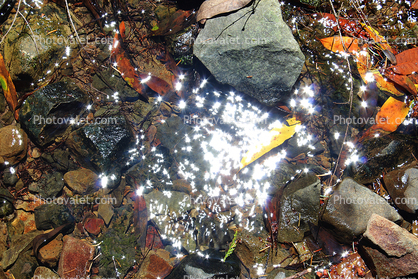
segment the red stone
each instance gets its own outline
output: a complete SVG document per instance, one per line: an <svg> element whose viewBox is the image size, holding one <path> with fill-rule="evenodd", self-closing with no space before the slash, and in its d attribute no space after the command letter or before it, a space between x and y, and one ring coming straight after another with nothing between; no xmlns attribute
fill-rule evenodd
<svg viewBox="0 0 418 279"><path fill-rule="evenodd" d="M95 252L95 247L87 242L70 236L65 236L64 241L63 250L59 261L58 272L59 276L63 279L78 278L86 278L88 275L88 269L89 269L91 260L93 260Z"/></svg>
<svg viewBox="0 0 418 279"><path fill-rule="evenodd" d="M96 236L100 234L101 231L104 226L104 222L103 219L95 217L91 218L87 218L84 223L84 229L88 232Z"/></svg>
<svg viewBox="0 0 418 279"><path fill-rule="evenodd" d="M160 235L154 226L148 226L147 230L146 243L146 247L150 249L152 248L155 249L164 249L164 246L161 239Z"/></svg>

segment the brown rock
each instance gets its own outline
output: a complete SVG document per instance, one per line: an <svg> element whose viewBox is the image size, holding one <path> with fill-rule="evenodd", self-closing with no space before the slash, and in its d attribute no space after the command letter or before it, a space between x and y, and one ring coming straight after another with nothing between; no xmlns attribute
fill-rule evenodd
<svg viewBox="0 0 418 279"><path fill-rule="evenodd" d="M154 252L152 250L152 252L148 254L148 255L142 264L141 267L136 276L135 279L144 278L156 279L157 278L164 278L170 273L173 268L169 263Z"/></svg>
<svg viewBox="0 0 418 279"><path fill-rule="evenodd" d="M62 249L63 249L63 244L61 240L53 239L53 240L41 248L40 247L39 254L39 260L43 263L51 267L54 267L58 263Z"/></svg>
<svg viewBox="0 0 418 279"><path fill-rule="evenodd" d="M10 165L14 165L18 163L26 156L27 148L27 141L28 141L26 133L21 129L14 126L7 126L0 129L0 163L3 163L7 161Z"/></svg>
<svg viewBox="0 0 418 279"><path fill-rule="evenodd" d="M76 193L81 194L87 194L91 193L94 189L95 188L98 177L94 172L88 169L81 169L77 170L68 172L64 175L64 180L67 185Z"/></svg>
<svg viewBox="0 0 418 279"><path fill-rule="evenodd" d="M368 264L378 277L387 277L391 278L399 276L405 276L416 273L418 272L418 238L399 226L383 217L373 213L368 223L367 229L364 235L372 244L365 243L364 247L365 257L369 261Z"/></svg>
<svg viewBox="0 0 418 279"><path fill-rule="evenodd" d="M84 229L88 232L96 236L99 235L103 227L104 227L104 223L103 219L95 217L88 217L84 222Z"/></svg>
<svg viewBox="0 0 418 279"><path fill-rule="evenodd" d="M47 279L45 278L52 279L59 279L59 278L58 274L54 273L53 271L46 267L40 266L38 267L37 267L34 273L34 274L33 278L35 279L39 278L40 279Z"/></svg>
<svg viewBox="0 0 418 279"><path fill-rule="evenodd" d="M87 275L87 271L89 267L89 263L94 257L95 251L95 247L85 241L80 240L70 236L66 236L64 239L64 243L62 253L59 262L58 273L62 279L79 278L86 278L88 274Z"/></svg>
<svg viewBox="0 0 418 279"><path fill-rule="evenodd" d="M40 157L41 156L41 152L39 148L34 148L32 151L32 157L36 159Z"/></svg>

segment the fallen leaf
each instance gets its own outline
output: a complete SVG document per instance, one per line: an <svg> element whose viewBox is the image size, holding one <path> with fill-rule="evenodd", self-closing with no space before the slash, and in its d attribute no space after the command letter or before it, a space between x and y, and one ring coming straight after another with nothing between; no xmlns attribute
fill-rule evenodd
<svg viewBox="0 0 418 279"><path fill-rule="evenodd" d="M358 53L359 49L358 42L356 38L346 37L335 36L333 37L329 37L321 39L319 39L325 48L334 52L344 52L348 51L350 54L354 54Z"/></svg>
<svg viewBox="0 0 418 279"><path fill-rule="evenodd" d="M194 15L193 11L178 10L169 17L163 19L158 25L154 26L151 35L154 36L165 36L175 34L183 30L192 24L194 19Z"/></svg>
<svg viewBox="0 0 418 279"><path fill-rule="evenodd" d="M208 19L220 14L231 12L240 9L244 7L252 1L253 0L205 0L207 1L203 2L199 9L197 13L197 20L198 22L204 19Z"/></svg>
<svg viewBox="0 0 418 279"><path fill-rule="evenodd" d="M282 125L281 127L273 128L269 133L269 135L265 142L259 144L251 148L244 156L241 161L240 165L240 170L247 166L274 148L281 145L285 141L290 138L295 134L297 127L302 123L299 121L297 121L295 117L287 120L288 125Z"/></svg>
<svg viewBox="0 0 418 279"><path fill-rule="evenodd" d="M377 70L374 70L370 71L373 75L376 81L378 88L391 94L395 96L402 96L404 95L403 90L404 92L403 87L400 86L391 80L388 80L388 78L382 76L380 72Z"/></svg>
<svg viewBox="0 0 418 279"><path fill-rule="evenodd" d="M415 0L413 4L411 5L410 9L418 9L418 0Z"/></svg>
<svg viewBox="0 0 418 279"><path fill-rule="evenodd" d="M9 73L7 69L6 68L3 58L3 57L0 53L0 81L3 91L3 93L11 111L13 111L15 119L17 120L19 119L18 110L16 110L17 104L18 106L17 95L16 90Z"/></svg>
<svg viewBox="0 0 418 279"><path fill-rule="evenodd" d="M150 87L150 89L163 96L172 89L172 86L165 81L159 78L154 76L150 76L149 80L148 77L150 75L143 74L139 74L139 77L142 79L147 79L147 80L146 85Z"/></svg>
<svg viewBox="0 0 418 279"><path fill-rule="evenodd" d="M389 99L385 102L376 116L376 124L371 127L372 130L381 129L385 131L392 132L396 131L399 125L403 122L409 111L409 105L401 101L396 100L395 98L389 97Z"/></svg>
<svg viewBox="0 0 418 279"><path fill-rule="evenodd" d="M384 75L393 82L401 87L414 96L418 95L417 94L417 90L413 82L405 75L400 75L396 74L391 71L385 71Z"/></svg>
<svg viewBox="0 0 418 279"><path fill-rule="evenodd" d="M396 58L397 64L391 67L390 67L395 73L404 75L408 75L413 73L414 72L418 72L418 48L413 48L402 52L396 55Z"/></svg>
<svg viewBox="0 0 418 279"><path fill-rule="evenodd" d="M338 22L342 30L349 35L354 37L358 37L364 39L368 39L368 35L360 26L357 21L346 19L339 17ZM335 15L327 13L323 13L319 14L315 14L320 18L322 24L326 27L332 28L335 32L338 31L338 26L337 21Z"/></svg>

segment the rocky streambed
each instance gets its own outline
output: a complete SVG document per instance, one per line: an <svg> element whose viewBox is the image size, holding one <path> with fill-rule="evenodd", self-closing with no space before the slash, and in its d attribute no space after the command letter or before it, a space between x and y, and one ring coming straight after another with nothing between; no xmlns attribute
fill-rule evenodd
<svg viewBox="0 0 418 279"><path fill-rule="evenodd" d="M144 1L67 1L6 1L1 4L2 37L1 50L5 66L0 68L3 92L0 96L0 276L5 278L232 278L412 278L418 274L418 210L417 129L414 123L415 103L410 102L407 114L393 131L364 119L376 119L389 96L383 90L364 82L353 58L326 50L318 39L335 35L337 31L317 15L333 11L329 3L293 2L280 3L274 0L232 1L236 6L230 11L225 1ZM361 6L362 12L383 35L391 36L414 33L416 14L404 3L385 1ZM334 2L338 11L353 20L359 12L352 3ZM395 18L389 27L376 17L380 9ZM415 97L405 94L397 98L414 101ZM375 55L376 64L390 63ZM368 110L364 113L364 102L369 102ZM205 9L209 2L218 3Z"/></svg>

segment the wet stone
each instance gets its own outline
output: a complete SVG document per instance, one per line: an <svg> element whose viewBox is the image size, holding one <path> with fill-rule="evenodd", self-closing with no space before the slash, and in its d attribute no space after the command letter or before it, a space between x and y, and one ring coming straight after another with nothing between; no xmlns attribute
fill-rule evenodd
<svg viewBox="0 0 418 279"><path fill-rule="evenodd" d="M49 172L45 174L43 174L39 180L30 184L29 187L29 191L37 194L44 199L57 197L58 195L62 190L64 186L64 180L63 175L59 172L54 171L56 172Z"/></svg>
<svg viewBox="0 0 418 279"><path fill-rule="evenodd" d="M57 138L63 135L67 128L71 125L70 121L78 116L84 108L87 102L86 95L70 80L66 79L62 81L48 85L36 91L25 100L19 112L20 121L24 130L28 133L29 137L37 144L41 146L45 146L52 143Z"/></svg>
<svg viewBox="0 0 418 279"><path fill-rule="evenodd" d="M172 272L165 279L182 279L187 278L184 276L188 276L191 278L203 278L218 277L230 278L235 277L240 275L240 262L236 255L233 254L228 257L225 262L220 261L224 258L224 253L214 250L207 250L201 253L204 255L202 256L195 254L191 254L187 256L182 260L178 266L174 268Z"/></svg>
<svg viewBox="0 0 418 279"><path fill-rule="evenodd" d="M36 228L39 230L47 230L61 226L70 222L74 222L74 218L71 214L70 210L63 204L57 204L52 203L48 204L44 204L39 206L35 208L35 218Z"/></svg>
<svg viewBox="0 0 418 279"><path fill-rule="evenodd" d="M27 151L27 135L23 130L13 126L7 126L0 129L0 164L4 164L7 161L10 165L14 165L21 161L26 155Z"/></svg>
<svg viewBox="0 0 418 279"><path fill-rule="evenodd" d="M6 168L3 173L3 183L8 186L13 186L17 183L18 179L18 177L15 171L14 172L14 168L12 172L11 168Z"/></svg>
<svg viewBox="0 0 418 279"><path fill-rule="evenodd" d="M328 201L326 209L322 217L322 220L333 228L333 232L337 239L345 243L350 243L357 237L366 231L367 223L372 215L374 213L382 216L392 221L401 222L402 218L392 206L382 197L374 193L374 192L350 178L346 178L337 186Z"/></svg>
<svg viewBox="0 0 418 279"><path fill-rule="evenodd" d="M89 262L93 259L95 252L95 247L90 244L86 241L81 240L70 236L65 236L64 241L63 250L59 261L58 270L58 274L61 276L59 277L64 279L77 278L86 278L88 274Z"/></svg>
<svg viewBox="0 0 418 279"><path fill-rule="evenodd" d="M77 160L83 167L88 168L96 172L105 173L109 178L106 187L113 188L120 184L120 171L125 166L129 159L129 155L127 151L133 144L134 137L123 115L110 115L108 119L112 119L114 124L101 124L87 125L71 133L67 139L66 144Z"/></svg>
<svg viewBox="0 0 418 279"><path fill-rule="evenodd" d="M89 194L93 192L94 190L98 188L97 182L98 176L92 171L88 169L78 169L78 170L67 172L64 176L64 180L65 182L75 193L80 194Z"/></svg>

